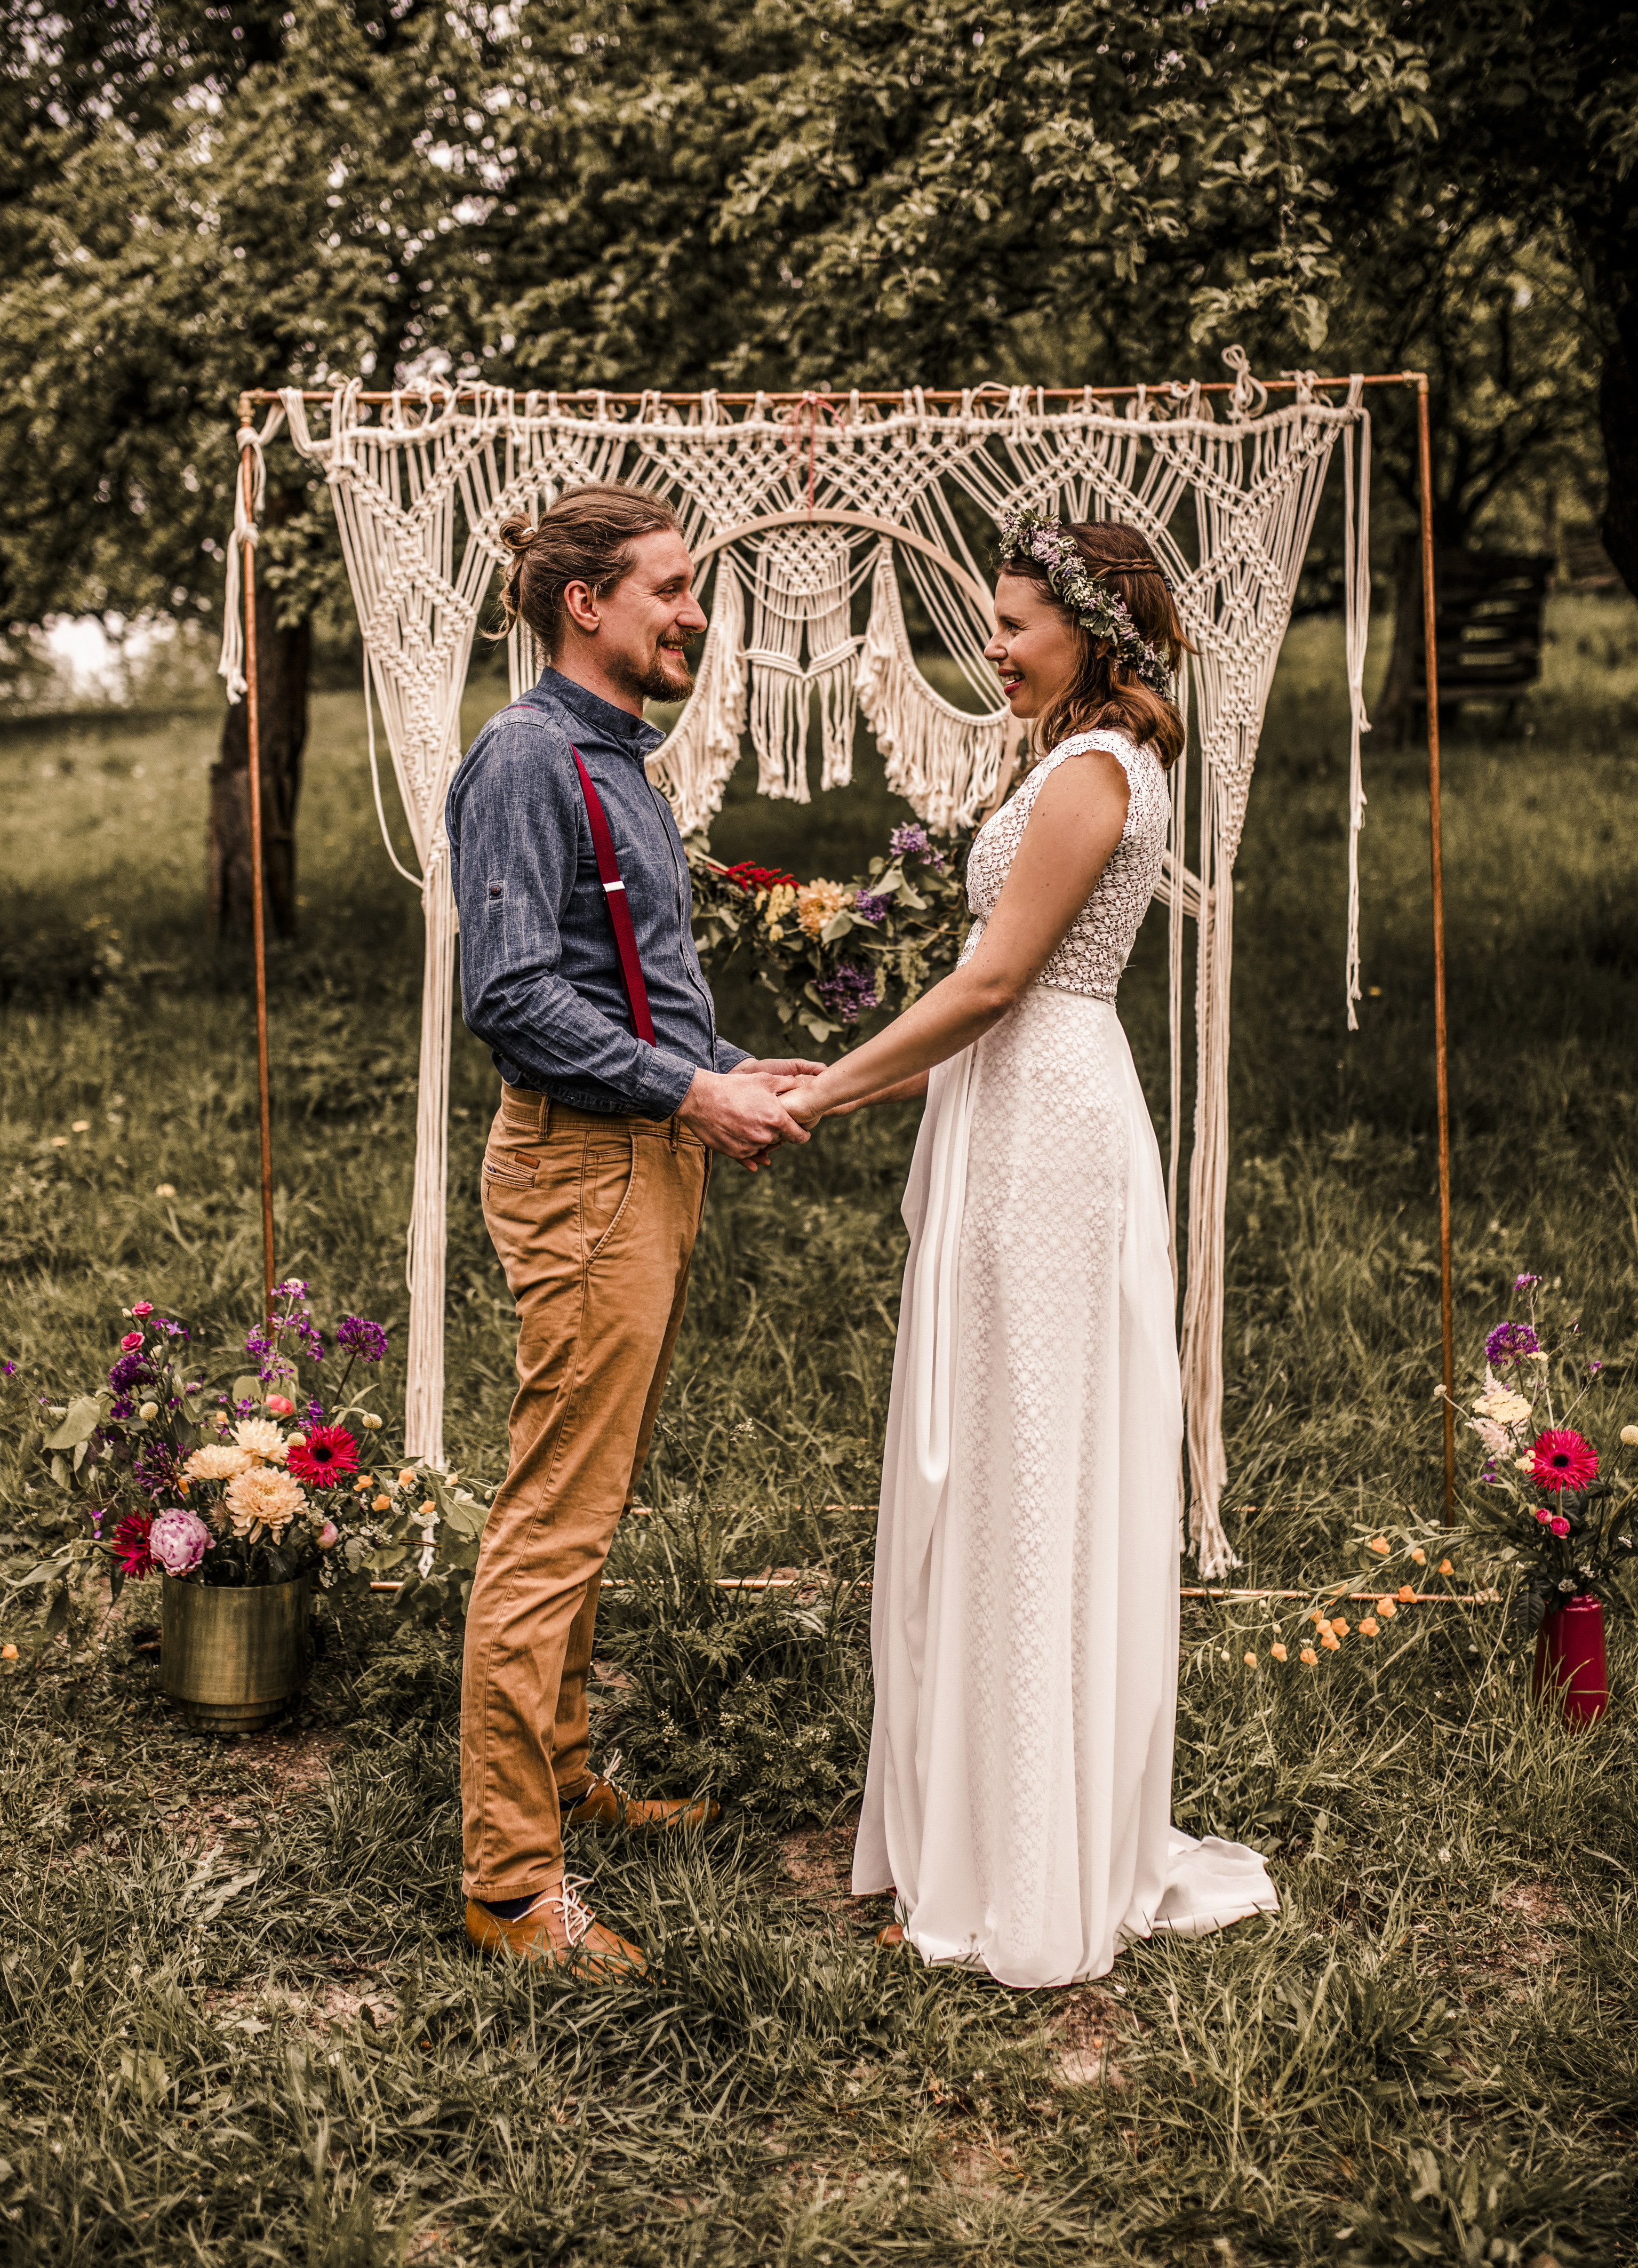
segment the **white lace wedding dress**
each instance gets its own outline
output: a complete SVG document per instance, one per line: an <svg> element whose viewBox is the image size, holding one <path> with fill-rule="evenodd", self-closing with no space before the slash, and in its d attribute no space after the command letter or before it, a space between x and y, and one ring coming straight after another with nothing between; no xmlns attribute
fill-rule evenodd
<svg viewBox="0 0 1638 2268"><path fill-rule="evenodd" d="M976 836L969 864L970 954L996 902L1040 785L1060 765L1094 747L1118 757L1131 789L1123 835L1087 903L1034 986L979 1042L934 1070L902 1211L911 1233L887 1431L873 1598L874 1731L852 1879L856 1894L895 1888L907 1935L928 1961L981 1963L1010 1986L1051 1986L1105 1973L1124 1939L1161 1929L1199 1933L1278 1905L1261 1858L1240 1845L1177 1834L1169 1822L1179 1641L1180 1395L1163 1175L1156 1138L1114 1005L1117 984L1158 877L1169 805L1164 772L1152 750L1099 730L1056 747Z"/></svg>

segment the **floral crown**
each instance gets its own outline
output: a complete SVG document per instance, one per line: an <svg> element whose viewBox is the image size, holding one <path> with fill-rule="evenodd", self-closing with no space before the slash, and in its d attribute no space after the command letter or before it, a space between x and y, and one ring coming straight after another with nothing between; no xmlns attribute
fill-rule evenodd
<svg viewBox="0 0 1638 2268"><path fill-rule="evenodd" d="M1154 645L1145 640L1121 597L1089 567L1072 534L1061 519L1025 507L1011 513L999 524L1002 561L1021 556L1031 558L1045 569L1053 594L1094 638L1111 646L1117 660L1164 701L1173 699L1172 677ZM1157 564L1149 571L1162 572Z"/></svg>

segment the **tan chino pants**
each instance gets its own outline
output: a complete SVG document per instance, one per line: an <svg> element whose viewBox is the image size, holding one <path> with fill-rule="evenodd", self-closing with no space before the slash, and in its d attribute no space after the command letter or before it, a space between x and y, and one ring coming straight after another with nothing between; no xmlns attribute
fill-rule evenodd
<svg viewBox="0 0 1638 2268"><path fill-rule="evenodd" d="M561 1804L590 1785L587 1687L602 1570L620 1514L629 1504L648 1452L679 1323L709 1174L709 1152L679 1122L584 1113L506 1086L484 1158L482 1209L519 1315L518 1388L510 1416L510 1469L486 1524L466 1622L461 1719L464 1882L466 1896L495 1900L519 1897L554 1881L562 1867Z"/></svg>

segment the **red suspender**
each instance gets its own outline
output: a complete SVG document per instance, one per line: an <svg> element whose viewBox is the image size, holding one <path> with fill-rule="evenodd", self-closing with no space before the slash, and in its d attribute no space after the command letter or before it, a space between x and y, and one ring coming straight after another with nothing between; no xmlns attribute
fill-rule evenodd
<svg viewBox="0 0 1638 2268"><path fill-rule="evenodd" d="M657 1044L632 920L611 834L602 806L578 751L570 746L585 806L598 870L607 908L635 1036L651 1046ZM547 721L524 703L510 703L512 711L525 713L540 724Z"/></svg>
<svg viewBox="0 0 1638 2268"><path fill-rule="evenodd" d="M603 807L578 751L571 747L587 814L597 865L605 895L635 1035L640 1040L654 1046L655 1035L625 886L620 873L613 843Z"/></svg>

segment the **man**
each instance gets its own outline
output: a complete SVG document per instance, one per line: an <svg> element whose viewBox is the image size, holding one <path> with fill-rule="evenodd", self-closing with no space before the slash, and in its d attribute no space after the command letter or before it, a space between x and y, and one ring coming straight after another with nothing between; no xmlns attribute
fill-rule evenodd
<svg viewBox="0 0 1638 2268"><path fill-rule="evenodd" d="M704 1815L704 1804L646 1802L618 1793L591 1769L586 1692L600 1579L613 1534L645 1461L678 1329L713 1151L756 1169L775 1144L808 1138L777 1095L811 1065L758 1063L716 1036L713 1003L691 939L689 871L669 805L647 780L643 761L663 737L643 718L643 699L678 700L692 688L682 649L706 627L676 515L658 498L613 482L572 490L534 526L520 516L502 532L512 553L503 594L508 628L520 617L551 661L530 692L483 726L452 783L445 813L460 924L463 1010L469 1028L489 1042L504 1085L483 1164L483 1211L519 1314L518 1388L510 1418L510 1469L488 1518L468 1609L462 1704L464 1874L468 1936L480 1947L588 1969L643 1965L641 1953L593 1918L563 1879L562 1824L665 1826ZM623 898L637 968L623 963L614 926ZM599 868L594 824L605 821L619 880ZM654 1040L637 1037L645 1003Z"/></svg>

